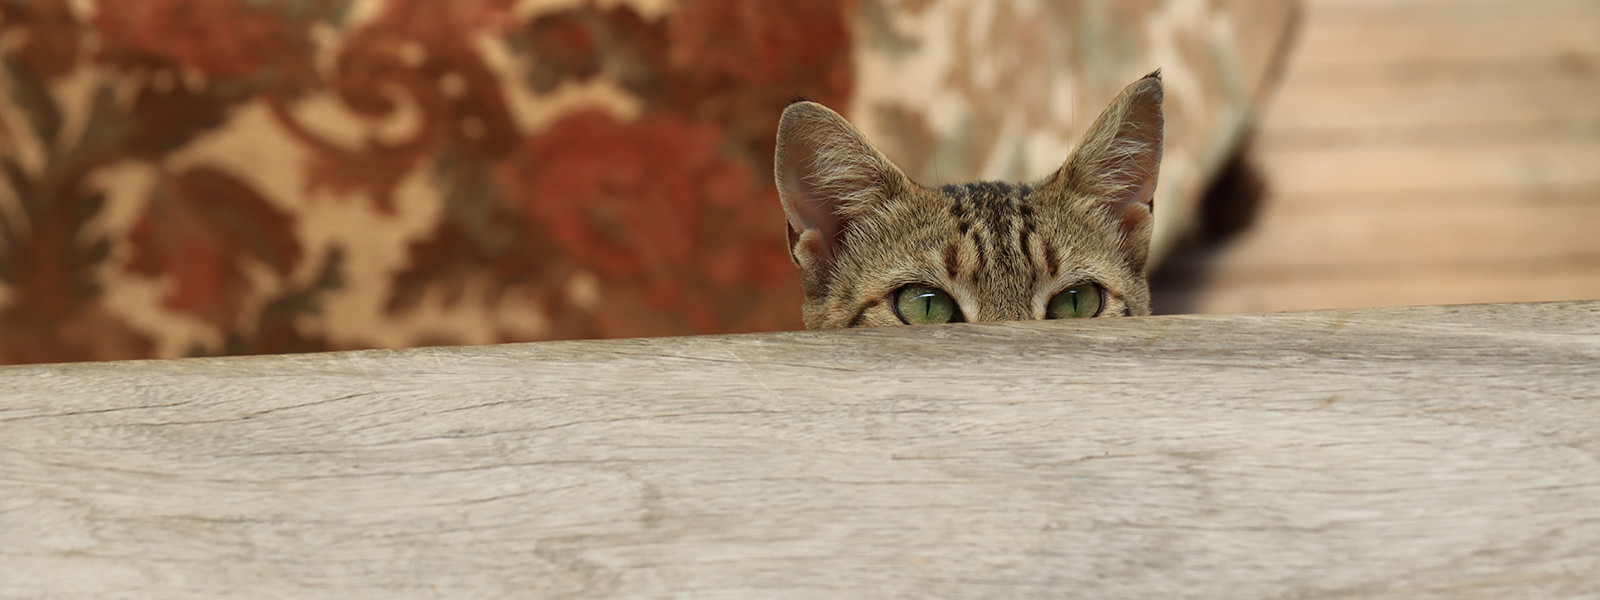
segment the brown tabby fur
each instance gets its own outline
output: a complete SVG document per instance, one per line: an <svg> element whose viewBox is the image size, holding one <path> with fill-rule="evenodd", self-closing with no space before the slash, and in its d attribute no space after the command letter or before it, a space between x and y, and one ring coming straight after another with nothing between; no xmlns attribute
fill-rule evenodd
<svg viewBox="0 0 1600 600"><path fill-rule="evenodd" d="M895 290L910 284L932 285L952 295L967 321L1043 319L1051 296L1078 283L1096 283L1105 290L1101 317L1150 314L1146 263L1151 232L1152 198L1161 155L1163 127L1161 80L1157 71L1128 86L1102 113L1058 171L1039 182L1018 184L983 182L928 187L911 181L838 114L819 104L802 101L790 105L781 117L775 164L776 181L788 219L791 254L802 274L804 323L811 328L902 325L893 308Z"/></svg>

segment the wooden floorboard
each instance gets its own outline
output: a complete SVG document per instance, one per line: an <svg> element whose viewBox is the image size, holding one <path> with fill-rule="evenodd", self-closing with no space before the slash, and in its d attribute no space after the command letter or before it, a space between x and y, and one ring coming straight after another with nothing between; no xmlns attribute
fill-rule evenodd
<svg viewBox="0 0 1600 600"><path fill-rule="evenodd" d="M1583 12L1563 15L1529 14L1520 8L1505 14L1505 18L1454 22L1442 27L1437 21L1417 18L1395 21L1385 19L1344 23L1310 22L1297 42L1298 67L1309 68L1340 64L1475 60L1495 60L1537 58L1572 52L1590 54L1600 52L1600 36L1595 35L1594 25ZM1325 17L1330 7L1312 13L1312 17Z"/></svg>
<svg viewBox="0 0 1600 600"><path fill-rule="evenodd" d="M1184 312L1207 313L1247 313L1280 310L1286 306L1316 306L1339 309L1394 305L1486 303L1512 301L1549 301L1594 295L1594 282L1600 278L1600 257L1581 259L1552 259L1482 262L1445 262L1361 265L1349 268L1329 267L1303 267L1207 273L1206 285L1214 287L1214 291L1196 299Z"/></svg>
<svg viewBox="0 0 1600 600"><path fill-rule="evenodd" d="M1162 311L1233 312L1374 306L1600 298L1600 33L1600 1L1424 0L1309 0L1278 89L1269 98L1249 157L1268 189L1252 225L1230 239L1178 253L1156 281L1157 309Z"/></svg>
<svg viewBox="0 0 1600 600"><path fill-rule="evenodd" d="M1464 23L1487 22L1505 22L1534 18L1592 18L1596 11L1594 0L1303 0L1303 4L1318 24L1337 25L1363 24L1368 25L1403 23L1456 25Z"/></svg>
<svg viewBox="0 0 1600 600"><path fill-rule="evenodd" d="M1600 182L1600 141L1571 141L1558 139L1500 144L1447 144L1420 146L1371 146L1355 144L1327 144L1320 148L1285 150L1262 148L1263 160L1275 192L1288 199L1299 193L1374 193L1404 190L1454 189L1480 187L1525 187L1542 186L1547 189L1561 189L1573 186L1587 188Z"/></svg>
<svg viewBox="0 0 1600 600"><path fill-rule="evenodd" d="M1422 82L1385 82L1345 85L1336 90L1306 87L1283 90L1269 119L1264 122L1264 142L1292 141L1308 134L1355 129L1390 133L1393 141L1403 143L1432 128L1453 130L1459 134L1482 128L1488 140L1500 138L1505 130L1519 127L1533 130L1546 137L1553 133L1542 125L1584 124L1589 142L1600 120L1594 106L1600 97L1600 78L1584 79L1569 78L1560 80L1508 82L1496 80Z"/></svg>
<svg viewBox="0 0 1600 600"><path fill-rule="evenodd" d="M1592 224L1600 222L1600 203L1574 205L1526 206L1491 206L1425 211L1398 209L1386 211L1337 211L1265 216L1258 226L1222 250L1226 262L1215 270L1225 272L1261 268L1461 261L1530 260L1588 256L1600 259L1600 245L1593 243L1596 233ZM1407 249L1402 255L1392 251L1400 246Z"/></svg>

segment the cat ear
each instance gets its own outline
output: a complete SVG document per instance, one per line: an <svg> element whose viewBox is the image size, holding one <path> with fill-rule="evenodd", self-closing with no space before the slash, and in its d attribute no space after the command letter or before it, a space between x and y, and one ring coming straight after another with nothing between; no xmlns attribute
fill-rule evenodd
<svg viewBox="0 0 1600 600"><path fill-rule="evenodd" d="M802 101L788 105L779 122L775 161L775 178L788 223L791 254L803 273L807 293L821 292L826 286L850 223L866 214L909 184L907 178L840 115L818 103Z"/></svg>
<svg viewBox="0 0 1600 600"><path fill-rule="evenodd" d="M1080 144L1068 159L1055 179L1077 194L1098 199L1098 206L1121 230L1124 252L1132 266L1142 271L1147 261L1152 230L1153 196L1162 155L1164 119L1162 108L1163 92L1160 72L1156 71L1125 88L1089 128Z"/></svg>

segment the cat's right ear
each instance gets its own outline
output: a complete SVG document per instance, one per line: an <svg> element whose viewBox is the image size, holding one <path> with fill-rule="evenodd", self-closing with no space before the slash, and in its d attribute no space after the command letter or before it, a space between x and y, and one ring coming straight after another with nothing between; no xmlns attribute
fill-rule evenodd
<svg viewBox="0 0 1600 600"><path fill-rule="evenodd" d="M802 101L789 105L782 115L778 129L775 159L775 179L788 224L791 254L803 275L808 294L822 292L829 283L835 261L852 222L870 213L884 201L896 196L910 181L840 115L818 103Z"/></svg>
<svg viewBox="0 0 1600 600"><path fill-rule="evenodd" d="M1054 183L1069 187L1072 192L1095 201L1102 212L1122 232L1122 253L1134 269L1144 271L1153 229L1153 197L1163 149L1164 130L1163 101L1164 93L1159 71L1148 75L1125 88L1088 129L1083 140L1063 166Z"/></svg>

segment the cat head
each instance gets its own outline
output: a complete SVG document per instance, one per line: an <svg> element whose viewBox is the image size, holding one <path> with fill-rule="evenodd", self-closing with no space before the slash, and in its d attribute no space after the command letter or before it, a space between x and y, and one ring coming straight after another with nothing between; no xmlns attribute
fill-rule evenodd
<svg viewBox="0 0 1600 600"><path fill-rule="evenodd" d="M928 187L912 181L837 113L817 103L800 101L783 112L778 133L774 175L787 218L791 254L802 275L804 321L809 328L1106 316L1150 314L1146 265L1152 226L1152 200L1163 144L1162 87L1158 71L1130 85L1103 111L1059 169L1038 182L1016 184L985 182Z"/></svg>

